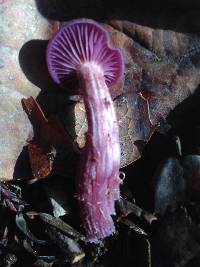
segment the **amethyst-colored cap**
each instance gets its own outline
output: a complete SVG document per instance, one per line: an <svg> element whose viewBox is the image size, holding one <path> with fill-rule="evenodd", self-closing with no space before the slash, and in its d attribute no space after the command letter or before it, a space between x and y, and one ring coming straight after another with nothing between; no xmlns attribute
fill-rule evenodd
<svg viewBox="0 0 200 267"><path fill-rule="evenodd" d="M64 24L49 43L47 50L47 63L50 74L55 82L63 87L69 86L76 87L78 81L76 71L79 65L86 62L92 62L101 66L104 72L104 75L107 86L110 86L114 84L122 77L123 69L123 59L119 49L114 49L109 46L109 37L107 32L104 28L94 21L89 19L76 19Z"/></svg>

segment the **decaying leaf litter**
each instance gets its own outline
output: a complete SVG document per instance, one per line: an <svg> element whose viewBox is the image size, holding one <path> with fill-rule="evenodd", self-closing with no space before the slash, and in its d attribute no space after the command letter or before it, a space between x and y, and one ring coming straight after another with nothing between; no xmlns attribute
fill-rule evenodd
<svg viewBox="0 0 200 267"><path fill-rule="evenodd" d="M54 146L48 143L48 149L44 152L39 146L29 142L33 139L32 127L21 107L20 101L24 96L38 96L38 101L45 115L41 118L49 122L58 132L56 120L64 128L60 131L66 130L66 135L71 147L70 156L75 163L74 158L79 157L80 148L84 143L84 134L87 128L84 107L81 101L74 105L68 98L65 93L58 88L52 82L47 74L44 57L46 43L30 41L35 38L42 40L50 38L52 33L57 30L58 22L50 23L39 14L33 0L28 2L19 1L18 5L7 2L1 4L1 11L8 20L16 10L21 10L24 24L28 24L30 17L35 12L37 23L41 23L34 32L29 31L23 26L18 37L9 36L10 27L18 27L4 20L4 30L7 26L7 34L3 33L1 37L1 45L3 64L1 68L1 86L3 85L1 92L2 105L0 109L2 121L1 128L8 133L1 138L3 151L1 159L0 174L3 179L12 180L14 174L15 178L23 178L23 176L30 181L35 178L39 179L45 176L60 175L66 175L66 171L70 171L68 185L73 192L73 170L64 170L67 155L61 151L55 151ZM166 115L198 88L199 80L198 47L199 39L197 35L150 28L126 21L108 21L105 27L109 30L113 43L122 49L125 58L126 66L124 78L124 85L120 84L116 88L112 88L112 93L118 115L120 131L122 158L121 166L126 166L140 157L142 149L158 126L160 132L164 129ZM38 217L34 214L32 220L26 213L32 211L36 213L42 212L51 213L51 209L60 209L62 215L69 216L63 219L77 230L82 231L78 222L78 213L74 212L77 202L68 197L64 209L60 208L56 200L47 198L43 205L35 204L36 198L27 202L29 206L25 205L26 212L24 211L25 221L33 222ZM99 248L89 248L81 242L80 255L87 254L93 259L105 261L106 249L112 251L115 243L123 236L124 226L119 225L119 235L112 238ZM30 244L30 240L26 235L17 241L36 259L48 261L58 261L55 255L45 256L41 255L39 250L35 253ZM37 187L42 191L48 192L46 179L37 185L26 185L27 182L19 181L23 194L27 196L22 201L32 197L30 191ZM20 173L18 169L14 170L16 166L20 166L19 155L27 143L31 162L30 166L23 158L28 173ZM137 228L137 218L123 219L130 228ZM71 253L68 243L64 243L68 250L68 256L58 253L61 257L60 262L69 261ZM122 194L129 197L130 193L124 192L130 178L122 185ZM141 233L145 228L150 235L151 229L142 223ZM68 237L58 238L67 242L71 236L67 233ZM37 175L38 166L43 171L41 175ZM9 216L12 226L12 219L15 215L10 212ZM6 240L6 227L3 232L3 240ZM56 159L61 166L55 167ZM33 48L34 52L32 56L29 48ZM63 179L53 176L50 180L57 179ZM52 231L51 237L55 235L55 230ZM42 77L41 73L46 73L46 77ZM47 233L44 239L50 238ZM133 203L133 193L131 193L131 199ZM39 136L40 141L45 137ZM71 191L68 195L73 198ZM33 57L39 55L38 60ZM68 103L67 108L63 102ZM185 261L190 261L193 256ZM25 158L28 157L25 150ZM12 243L12 237L8 242ZM181 263L183 267L187 263ZM16 223L18 229L20 224ZM54 194L59 195L58 191Z"/></svg>

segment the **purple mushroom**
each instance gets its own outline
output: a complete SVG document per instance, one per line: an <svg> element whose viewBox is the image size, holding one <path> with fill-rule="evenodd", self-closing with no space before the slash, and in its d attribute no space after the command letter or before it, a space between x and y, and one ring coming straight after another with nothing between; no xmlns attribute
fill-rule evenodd
<svg viewBox="0 0 200 267"><path fill-rule="evenodd" d="M82 160L80 164L77 168L77 193L80 206L81 216L86 234L90 242L97 242L115 232L115 227L111 215L115 215L115 201L120 198L120 192L119 188L120 182L119 174L120 160L120 150L118 125L115 111L108 87L114 84L122 77L123 71L123 60L119 50L111 48L107 31L97 23L88 19L78 19L65 24L50 42L47 51L47 61L49 71L55 82L66 88L79 88L79 92L83 97L87 116L88 126L88 130L86 138L86 144L82 156Z"/></svg>

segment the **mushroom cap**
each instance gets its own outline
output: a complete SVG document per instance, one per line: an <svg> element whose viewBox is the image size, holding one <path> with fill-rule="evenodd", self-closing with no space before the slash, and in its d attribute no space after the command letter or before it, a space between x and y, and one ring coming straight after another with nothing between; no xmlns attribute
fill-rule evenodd
<svg viewBox="0 0 200 267"><path fill-rule="evenodd" d="M120 49L112 48L109 43L109 37L108 33L104 28L94 21L89 19L76 19L64 24L49 43L47 50L47 63L49 71L54 81L62 87L70 86L76 88L78 81L77 74L77 70L81 63L86 63L86 62L100 66L102 68L107 86L110 86L114 84L122 77L124 64Z"/></svg>

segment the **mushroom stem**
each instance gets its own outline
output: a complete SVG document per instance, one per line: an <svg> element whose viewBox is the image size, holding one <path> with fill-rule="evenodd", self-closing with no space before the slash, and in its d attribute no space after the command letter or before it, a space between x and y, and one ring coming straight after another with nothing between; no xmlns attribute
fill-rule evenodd
<svg viewBox="0 0 200 267"><path fill-rule="evenodd" d="M108 88L105 82L104 73L101 67L95 63L85 62L79 66L77 73L80 81L80 86L84 101L88 123L88 129L85 148L83 154L81 167L78 171L77 183L79 200L81 209L81 216L88 239L92 242L97 242L115 232L114 224L111 215L115 215L115 200L118 200L120 196L119 186L120 182L119 176L120 158L120 150L118 125L114 107Z"/></svg>

